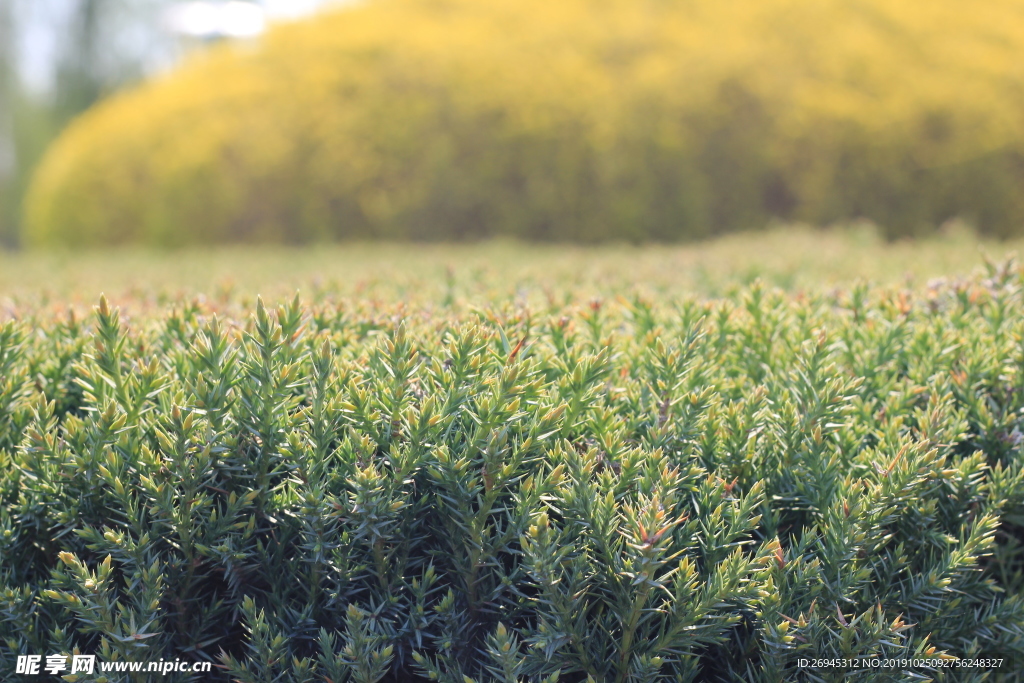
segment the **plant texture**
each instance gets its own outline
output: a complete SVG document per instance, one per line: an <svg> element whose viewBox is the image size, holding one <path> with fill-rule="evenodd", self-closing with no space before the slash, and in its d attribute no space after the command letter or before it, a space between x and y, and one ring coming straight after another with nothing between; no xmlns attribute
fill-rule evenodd
<svg viewBox="0 0 1024 683"><path fill-rule="evenodd" d="M799 667L799 659L1003 657L1024 664L1024 424L1024 271L1010 262L971 279L939 282L924 290L857 286L825 294L791 296L756 283L721 299L622 297L526 307L505 299L483 308L328 299L269 308L260 299L248 315L226 315L208 300L180 301L161 313L128 299L119 310L103 298L87 320L40 310L0 325L0 663L27 653L95 653L108 662L187 658L215 662L214 675L169 674L159 680L261 683L416 681L529 683L556 682L1015 680L1015 672L909 667L864 672ZM123 681L153 680L126 672Z"/></svg>

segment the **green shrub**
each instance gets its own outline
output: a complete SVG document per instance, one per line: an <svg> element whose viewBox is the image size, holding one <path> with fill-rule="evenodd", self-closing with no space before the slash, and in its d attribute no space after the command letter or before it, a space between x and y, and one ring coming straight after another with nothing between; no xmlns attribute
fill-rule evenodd
<svg viewBox="0 0 1024 683"><path fill-rule="evenodd" d="M61 320L42 310L0 326L0 659L10 667L17 655L85 652L107 661L213 660L215 675L168 674L160 680L285 681L755 681L830 680L837 672L799 667L799 658L1000 656L1023 662L1024 396L1024 272L1009 263L973 280L937 283L925 291L851 289L795 299L756 284L719 301L626 298L527 310L508 299L481 310L324 299L224 318L202 299L160 315L137 301L129 324L103 298L93 318ZM852 673L856 681L983 680L986 671L906 669Z"/></svg>
<svg viewBox="0 0 1024 683"><path fill-rule="evenodd" d="M968 8L956 0L833 2L758 0L696 4L677 0L377 0L363 6L272 31L260 45L218 49L174 73L104 103L69 127L40 167L27 202L26 241L31 244L297 242L352 238L462 239L504 235L537 240L680 240L763 226L773 217L819 224L862 216L881 224L890 236L919 234L957 216L994 235L1020 234L1024 224L1024 131L1020 54L1024 44L1024 0L982 0Z"/></svg>

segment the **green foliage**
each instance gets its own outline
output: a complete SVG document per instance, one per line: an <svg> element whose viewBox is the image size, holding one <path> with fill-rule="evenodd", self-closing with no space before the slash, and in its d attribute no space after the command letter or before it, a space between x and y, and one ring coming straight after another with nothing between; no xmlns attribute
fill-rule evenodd
<svg viewBox="0 0 1024 683"><path fill-rule="evenodd" d="M269 242L299 243L358 238L459 240L498 236L567 242L692 240L739 229L761 229L773 218L821 225L861 217L877 222L890 237L926 234L951 218L963 218L991 236L1020 235L1024 226L1024 132L1020 56L1024 43L1024 0L977 0L969 9L959 0L816 2L809 0L558 0L373 0L335 13L273 30L258 44L215 50L171 74L102 103L68 127L41 163L26 201L25 242L32 244L190 244Z"/></svg>
<svg viewBox="0 0 1024 683"><path fill-rule="evenodd" d="M359 683L419 680L502 683L832 680L839 672L798 667L800 658L1024 656L1024 416L1024 271L1009 262L973 279L941 282L921 291L862 287L794 298L758 283L715 301L664 296L525 307L510 298L480 309L317 298L225 317L208 301L183 302L164 315L132 302L123 313L102 299L89 321L63 320L43 310L0 326L0 658L6 667L19 654L81 651L109 661L206 660L217 664L206 680ZM908 668L852 673L851 681L985 680L986 671ZM165 680L201 680L173 672Z"/></svg>

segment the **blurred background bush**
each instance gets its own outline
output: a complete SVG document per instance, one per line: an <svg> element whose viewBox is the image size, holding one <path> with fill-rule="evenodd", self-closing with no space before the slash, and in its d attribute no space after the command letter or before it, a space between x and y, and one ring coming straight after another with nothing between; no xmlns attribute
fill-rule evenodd
<svg viewBox="0 0 1024 683"><path fill-rule="evenodd" d="M360 4L273 28L254 41L226 42L193 54L179 67L105 99L72 122L47 151L28 189L19 233L24 243L87 245L137 242L159 245L235 242L307 242L354 238L457 240L499 236L558 241L673 241L763 227L775 220L824 224L860 218L873 220L888 237L920 236L957 217L991 236L1024 234L1024 0L901 0L720 0L367 0ZM95 74L91 100L130 78L104 80Z"/></svg>

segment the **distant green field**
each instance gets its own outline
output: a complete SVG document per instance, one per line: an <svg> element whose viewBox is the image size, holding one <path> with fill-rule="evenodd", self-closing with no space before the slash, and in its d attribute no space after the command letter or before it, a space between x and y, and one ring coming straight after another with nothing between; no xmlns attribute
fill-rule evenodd
<svg viewBox="0 0 1024 683"><path fill-rule="evenodd" d="M617 683L1019 681L1024 654L1024 268L1002 256L1010 244L976 244L964 234L926 243L882 244L864 231L771 233L673 249L371 246L295 251L129 252L7 255L0 274L0 680L35 681L29 656L69 665L74 654L96 655L96 671L66 681L301 683ZM210 671L113 672L102 667L169 663L210 665Z"/></svg>

